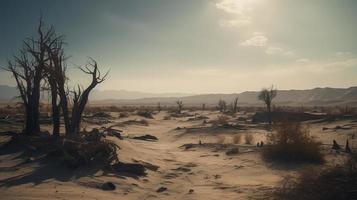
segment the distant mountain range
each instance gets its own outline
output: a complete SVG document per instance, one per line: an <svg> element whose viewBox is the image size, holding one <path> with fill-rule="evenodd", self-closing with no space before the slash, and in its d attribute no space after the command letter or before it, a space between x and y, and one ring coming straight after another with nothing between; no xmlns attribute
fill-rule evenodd
<svg viewBox="0 0 357 200"><path fill-rule="evenodd" d="M262 102L258 101L257 98L259 91L249 91L240 93L226 94L202 94L196 95L180 93L150 93L120 90L108 90L104 91L96 90L92 92L90 103L98 105L155 105L159 102L163 105L174 105L177 100L179 99L183 101L185 105L200 105L204 103L207 105L216 105L220 99L224 100L228 103L232 102L235 97L239 97L239 105L244 106L262 105ZM351 87L349 88L317 88L305 90L279 90L277 96L274 100L274 103L278 105L299 106L303 105L306 106L320 106L347 105L357 106L357 87ZM4 86L0 86L0 100L4 101L8 101L18 94L15 87L11 87L2 85Z"/></svg>

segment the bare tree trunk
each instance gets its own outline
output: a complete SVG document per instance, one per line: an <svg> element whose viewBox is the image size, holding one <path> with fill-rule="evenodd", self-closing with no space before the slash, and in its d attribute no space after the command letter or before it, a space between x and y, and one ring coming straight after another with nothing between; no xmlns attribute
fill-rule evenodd
<svg viewBox="0 0 357 200"><path fill-rule="evenodd" d="M269 104L267 104L267 111L268 121L271 126L272 123L271 110L271 105Z"/></svg>

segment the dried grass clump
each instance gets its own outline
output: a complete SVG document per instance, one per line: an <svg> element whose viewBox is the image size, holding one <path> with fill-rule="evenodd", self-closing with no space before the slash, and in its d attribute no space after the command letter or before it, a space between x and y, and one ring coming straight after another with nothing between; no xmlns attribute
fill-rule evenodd
<svg viewBox="0 0 357 200"><path fill-rule="evenodd" d="M233 136L233 142L234 144L238 144L241 143L242 139L242 135L241 134L237 134Z"/></svg>
<svg viewBox="0 0 357 200"><path fill-rule="evenodd" d="M245 140L245 144L249 144L249 145L253 143L254 137L252 134L246 134L244 138Z"/></svg>
<svg viewBox="0 0 357 200"><path fill-rule="evenodd" d="M223 144L226 138L225 136L219 135L221 136L217 136L217 143L219 144Z"/></svg>
<svg viewBox="0 0 357 200"><path fill-rule="evenodd" d="M140 116L151 119L153 119L153 117L152 112L145 110L139 110L138 112L137 110L137 115Z"/></svg>
<svg viewBox="0 0 357 200"><path fill-rule="evenodd" d="M91 164L91 163L96 164L106 165L108 166L119 162L117 151L120 148L115 143L109 140L105 139L103 133L97 130L98 129L94 129L90 132L78 133L77 135L70 137L66 137L58 141L51 149L52 149L48 155L56 157L62 161L69 167L73 169L77 168L81 166Z"/></svg>
<svg viewBox="0 0 357 200"><path fill-rule="evenodd" d="M274 132L269 135L267 139L269 145L264 148L263 152L263 156L267 159L271 160L288 161L307 162L316 163L320 163L324 161L323 155L320 148L320 143L315 141L309 134L309 131L307 127L302 125L298 122L280 122L273 125Z"/></svg>
<svg viewBox="0 0 357 200"><path fill-rule="evenodd" d="M357 199L357 168L356 155L352 155L350 159L346 163L342 165L336 166L330 169L309 169L302 172L298 178L287 177L282 181L281 186L277 190L273 192L274 199L308 200L322 199L327 200L348 200Z"/></svg>
<svg viewBox="0 0 357 200"><path fill-rule="evenodd" d="M228 125L229 117L228 117L224 115L221 115L217 117L217 119L211 121L212 124L216 126L223 126Z"/></svg>

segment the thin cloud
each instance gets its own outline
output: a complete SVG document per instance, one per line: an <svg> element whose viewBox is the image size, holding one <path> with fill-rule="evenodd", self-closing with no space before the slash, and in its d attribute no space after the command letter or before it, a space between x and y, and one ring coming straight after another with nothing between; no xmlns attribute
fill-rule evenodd
<svg viewBox="0 0 357 200"><path fill-rule="evenodd" d="M265 51L266 54L271 55L277 55L288 56L292 56L296 54L293 51L285 50L282 48L273 46L269 46Z"/></svg>
<svg viewBox="0 0 357 200"><path fill-rule="evenodd" d="M241 46L249 46L262 47L267 45L268 39L264 34L259 32L255 32L253 37L240 43Z"/></svg>

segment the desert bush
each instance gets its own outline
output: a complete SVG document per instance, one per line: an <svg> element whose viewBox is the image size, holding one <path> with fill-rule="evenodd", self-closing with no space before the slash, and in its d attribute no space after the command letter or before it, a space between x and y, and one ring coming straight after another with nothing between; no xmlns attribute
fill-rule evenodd
<svg viewBox="0 0 357 200"><path fill-rule="evenodd" d="M357 199L357 168L356 155L352 155L344 164L336 166L331 168L317 169L309 169L302 171L297 178L289 177L284 178L282 182L280 187L273 192L274 199L308 200L322 199L327 200L333 200L337 199L342 200L348 200Z"/></svg>
<svg viewBox="0 0 357 200"><path fill-rule="evenodd" d="M119 148L115 143L109 140L105 139L103 133L97 130L98 129L94 129L90 132L81 133L73 137L68 137L64 138L54 146L54 148L49 155L53 155L58 156L60 160L64 162L67 166L71 168L75 168L92 163L107 165L115 164L115 163L119 162L117 151Z"/></svg>
<svg viewBox="0 0 357 200"><path fill-rule="evenodd" d="M233 136L233 143L235 144L239 144L240 143L242 139L242 135L241 134L237 134Z"/></svg>
<svg viewBox="0 0 357 200"><path fill-rule="evenodd" d="M254 136L251 134L246 134L244 138L245 140L245 144L252 144L254 139Z"/></svg>
<svg viewBox="0 0 357 200"><path fill-rule="evenodd" d="M268 145L263 151L263 156L267 159L286 161L311 162L319 163L323 162L323 155L320 149L320 143L315 141L309 134L309 130L307 126L303 126L300 122L280 122L274 124L273 128L274 132L268 135Z"/></svg>
<svg viewBox="0 0 357 200"><path fill-rule="evenodd" d="M219 135L221 136L217 136L217 143L222 144L223 144L226 138L225 136Z"/></svg>
<svg viewBox="0 0 357 200"><path fill-rule="evenodd" d="M153 119L152 112L145 110L139 110L138 112L137 110L137 115L140 116L151 119Z"/></svg>
<svg viewBox="0 0 357 200"><path fill-rule="evenodd" d="M217 126L221 126L229 124L228 123L229 117L228 117L224 115L221 115L217 117L217 119L211 121L212 124Z"/></svg>

